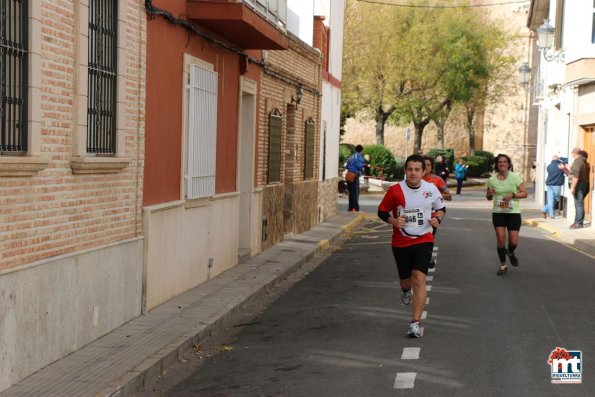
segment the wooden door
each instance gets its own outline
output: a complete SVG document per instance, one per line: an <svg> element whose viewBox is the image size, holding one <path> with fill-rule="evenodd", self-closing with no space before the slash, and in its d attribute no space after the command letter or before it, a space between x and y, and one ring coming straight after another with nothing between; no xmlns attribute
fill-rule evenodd
<svg viewBox="0 0 595 397"><path fill-rule="evenodd" d="M591 167L590 170L590 189L591 193L586 197L585 202L585 217L587 221L592 221L592 211L593 196L595 169L595 126L585 127L584 138L584 149L589 155L588 160Z"/></svg>

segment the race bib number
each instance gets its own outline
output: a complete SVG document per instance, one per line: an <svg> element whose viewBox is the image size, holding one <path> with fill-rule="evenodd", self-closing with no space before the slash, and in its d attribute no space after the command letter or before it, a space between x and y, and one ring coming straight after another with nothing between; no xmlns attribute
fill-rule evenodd
<svg viewBox="0 0 595 397"><path fill-rule="evenodd" d="M497 202L499 208L504 211L509 211L513 210L513 202L511 201L506 201L502 199Z"/></svg>
<svg viewBox="0 0 595 397"><path fill-rule="evenodd" d="M405 228L415 228L423 226L424 222L423 217L423 210L418 208L412 209L403 209L402 215L405 217Z"/></svg>

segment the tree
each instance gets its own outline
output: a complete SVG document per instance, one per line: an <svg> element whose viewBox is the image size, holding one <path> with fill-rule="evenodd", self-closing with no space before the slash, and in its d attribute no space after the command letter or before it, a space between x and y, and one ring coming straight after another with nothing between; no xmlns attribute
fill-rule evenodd
<svg viewBox="0 0 595 397"><path fill-rule="evenodd" d="M444 88L453 102L461 105L464 110L471 155L475 153L475 133L474 122L477 115L483 113L486 107L502 100L511 90L511 74L515 69L511 67L515 61L514 57L506 54L506 50L513 38L498 28L494 22L489 21L474 10L461 17L461 23L454 24L449 27L451 31L451 40L445 43L445 49L452 54L447 61L447 67L443 80Z"/></svg>
<svg viewBox="0 0 595 397"><path fill-rule="evenodd" d="M472 7L444 8L393 7L376 3L372 4L350 0L347 4L345 24L343 83L343 112L351 115L360 110L367 110L376 121L376 142L384 144L384 127L387 120L400 124L414 123L414 152L420 151L424 129L433 120L438 126L440 135L444 133L444 126L453 107L459 104L466 110L468 132L473 146L475 136L473 122L477 114L484 111L485 106L498 100L506 87L507 76L513 59L505 54L507 36L492 23L488 22ZM427 1L416 1L417 6Z"/></svg>
<svg viewBox="0 0 595 397"><path fill-rule="evenodd" d="M352 0L348 0L346 7L345 18L344 53L343 70L342 111L347 115L354 116L357 111L364 110L372 114L376 124L376 144L384 144L384 126L395 109L394 101L395 87L400 87L405 90L405 85L397 83L405 80L401 73L402 69L396 60L403 58L399 53L400 47L394 45L395 41L401 42L399 31L395 29L397 22L403 18L403 10L385 5L363 3Z"/></svg>

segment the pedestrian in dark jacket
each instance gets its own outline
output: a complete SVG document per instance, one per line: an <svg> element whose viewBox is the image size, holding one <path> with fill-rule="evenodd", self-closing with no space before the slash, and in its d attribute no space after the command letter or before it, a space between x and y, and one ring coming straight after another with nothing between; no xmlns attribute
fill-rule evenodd
<svg viewBox="0 0 595 397"><path fill-rule="evenodd" d="M564 174L564 166L560 160L558 155L553 155L551 162L546 168L547 174L546 182L545 182L547 191L546 200L546 204L543 208L542 211L544 219L548 216L554 219L555 209L561 197L561 188L565 181Z"/></svg>

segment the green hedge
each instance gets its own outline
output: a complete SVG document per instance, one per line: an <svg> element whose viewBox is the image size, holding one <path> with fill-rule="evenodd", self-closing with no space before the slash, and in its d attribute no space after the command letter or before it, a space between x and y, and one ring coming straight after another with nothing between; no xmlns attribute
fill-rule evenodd
<svg viewBox="0 0 595 397"><path fill-rule="evenodd" d="M373 167L379 167L384 169L384 179L392 180L398 177L397 163L394 155L389 149L382 145L373 144L364 146L363 155L367 154L370 155L370 165ZM380 170L372 168L371 172L373 176L379 176Z"/></svg>
<svg viewBox="0 0 595 397"><path fill-rule="evenodd" d="M454 150L450 148L444 149L436 148L432 148L424 153L425 156L429 156L435 160L438 156L443 156L446 160L448 164L448 166L450 170L454 170L454 166L455 156Z"/></svg>
<svg viewBox="0 0 595 397"><path fill-rule="evenodd" d="M341 143L340 145L339 143L339 167L343 167L344 163L355 150L355 145L345 143Z"/></svg>
<svg viewBox="0 0 595 397"><path fill-rule="evenodd" d="M483 151L476 151L476 154L473 156L466 156L462 158L465 164L469 165L467 176L476 177L487 176L492 172L494 164L494 156L491 152Z"/></svg>

